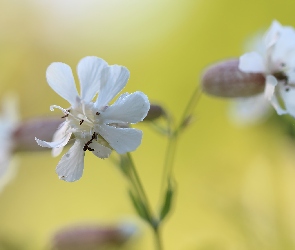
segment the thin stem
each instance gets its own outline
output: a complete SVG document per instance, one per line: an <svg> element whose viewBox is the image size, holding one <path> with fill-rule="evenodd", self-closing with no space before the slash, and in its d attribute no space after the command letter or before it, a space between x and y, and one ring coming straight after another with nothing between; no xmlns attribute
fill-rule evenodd
<svg viewBox="0 0 295 250"><path fill-rule="evenodd" d="M161 237L161 236L160 232L159 227L155 227L154 230L155 247L156 250L162 250L163 248Z"/></svg>
<svg viewBox="0 0 295 250"><path fill-rule="evenodd" d="M202 91L200 87L198 86L197 86L194 91L184 111L181 119L177 128L175 129L174 134L178 134L185 124L188 118L192 115L197 104L200 98Z"/></svg>
<svg viewBox="0 0 295 250"><path fill-rule="evenodd" d="M153 223L155 222L153 214L150 208L149 202L144 189L141 181L136 169L132 158L130 153L127 153L127 155L133 175L131 177L131 181L135 189L140 196L142 200L145 204L150 217L152 220L150 223L150 225L154 231L155 247L156 250L162 250L162 241L160 235L159 229L159 225L157 223Z"/></svg>
<svg viewBox="0 0 295 250"><path fill-rule="evenodd" d="M173 163L175 158L175 154L177 145L177 141L179 133L184 126L186 121L191 114L193 113L197 103L200 97L202 92L199 86L197 87L196 87L189 101L186 106L181 119L178 125L175 129L175 130L171 131L171 121L168 121L169 130L170 132L168 138L169 138L167 147L166 152L164 167L162 186L162 190L164 190L165 184L167 180L171 178L172 174L173 167Z"/></svg>
<svg viewBox="0 0 295 250"><path fill-rule="evenodd" d="M169 138L167 147L166 152L164 165L164 169L162 183L162 188L163 194L164 196L165 189L167 182L167 180L171 179L172 176L173 164L175 157L176 148L177 144L177 135L176 137L173 133Z"/></svg>
<svg viewBox="0 0 295 250"><path fill-rule="evenodd" d="M151 211L150 208L146 194L141 181L138 174L136 169L132 158L130 153L127 153L128 161L129 159L131 169L133 173L135 183L134 181L134 184L138 187L136 188L138 192L146 203L147 207L148 205L148 210Z"/></svg>

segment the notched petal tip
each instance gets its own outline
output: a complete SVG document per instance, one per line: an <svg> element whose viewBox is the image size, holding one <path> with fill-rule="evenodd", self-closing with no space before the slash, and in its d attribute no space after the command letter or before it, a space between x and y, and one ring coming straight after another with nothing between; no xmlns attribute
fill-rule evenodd
<svg viewBox="0 0 295 250"><path fill-rule="evenodd" d="M264 91L265 83L265 78L263 74L257 73L246 73L239 70L239 59L232 59L219 62L210 66L206 68L202 76L201 83L202 88L204 92L210 95L221 97L244 97L251 96L255 95Z"/></svg>
<svg viewBox="0 0 295 250"><path fill-rule="evenodd" d="M59 178L60 179L69 182L73 182L78 180L82 177L84 166L84 152L82 148L83 148L83 142L79 140L76 140L74 144L65 155L63 155L56 168L56 173L58 174Z"/></svg>
<svg viewBox="0 0 295 250"><path fill-rule="evenodd" d="M43 141L35 137L35 140L38 145L42 147L46 147L51 148L46 141Z"/></svg>

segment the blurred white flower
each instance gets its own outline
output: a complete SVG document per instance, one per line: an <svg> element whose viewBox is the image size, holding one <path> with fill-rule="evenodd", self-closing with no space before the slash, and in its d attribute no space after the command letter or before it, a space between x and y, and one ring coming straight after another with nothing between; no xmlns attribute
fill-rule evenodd
<svg viewBox="0 0 295 250"><path fill-rule="evenodd" d="M229 116L231 121L235 124L240 126L244 126L256 124L264 121L270 115L271 107L270 103L266 99L264 95L265 94L259 94L254 96L245 98L236 98L234 102L231 103L229 111Z"/></svg>
<svg viewBox="0 0 295 250"><path fill-rule="evenodd" d="M84 159L85 151L90 151L100 158L107 158L111 153L112 149L122 154L135 150L140 145L142 137L142 131L131 128L125 125L142 121L147 114L150 106L147 96L141 92L136 92L131 94L125 93L120 96L115 103L109 106L109 102L124 88L129 78L129 72L127 68L116 65L110 66L102 59L93 56L83 58L78 64L77 71L80 82L80 96L78 93L75 84L71 69L68 65L59 62L53 63L48 67L46 74L48 83L54 91L70 103L70 108L64 109L59 106L54 105L49 108L52 110L57 108L63 111L65 120L55 134L52 142L42 141L36 138L37 143L43 147L53 148L52 152L54 156L58 155L69 140L73 134L75 138L74 144L67 153L63 156L58 164L56 171L60 179L67 181L77 181L82 175L84 167ZM99 94L96 100L92 101L98 92Z"/></svg>
<svg viewBox="0 0 295 250"><path fill-rule="evenodd" d="M291 27L287 26L283 26L277 21L274 20L270 28L266 33L264 37L263 46L259 46L255 52L246 53L240 57L239 69L244 72L249 73L264 73L266 80L266 84L264 94L267 100L269 100L279 115L284 114L289 114L295 117L295 30Z"/></svg>
<svg viewBox="0 0 295 250"><path fill-rule="evenodd" d="M0 115L0 149L1 147L0 154L0 192L4 187L14 176L16 171L17 163L16 159L12 155L15 146L13 136L15 130L18 125L19 121L18 105L18 101L16 95L9 94L3 97L2 104L2 112Z"/></svg>

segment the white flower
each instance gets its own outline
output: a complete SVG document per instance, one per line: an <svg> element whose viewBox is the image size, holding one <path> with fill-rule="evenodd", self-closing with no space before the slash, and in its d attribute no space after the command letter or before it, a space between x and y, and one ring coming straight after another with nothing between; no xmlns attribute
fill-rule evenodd
<svg viewBox="0 0 295 250"><path fill-rule="evenodd" d="M3 97L2 103L2 112L0 115L0 148L1 146L0 154L0 190L2 190L4 186L6 186L9 181L15 176L17 165L16 159L14 159L12 155L14 148L14 140L13 135L17 126L19 123L18 104L16 96L10 94Z"/></svg>
<svg viewBox="0 0 295 250"><path fill-rule="evenodd" d="M75 138L74 144L67 153L63 156L58 164L56 171L60 179L67 181L76 181L82 176L84 165L84 155L86 150L90 151L99 158L107 158L111 153L112 149L122 154L135 150L140 145L142 137L142 131L131 128L125 125L142 121L147 114L150 106L147 96L141 92L130 93L123 93L112 106L108 104L125 86L129 78L129 72L127 68L116 65L110 66L102 59L95 57L85 57L79 63L77 67L77 71L80 82L81 95L79 95L76 89L74 80L71 69L68 65L59 62L53 63L48 67L46 74L48 83L58 94L69 102L72 107L65 109L55 105L51 106L51 110L57 108L63 110L65 121L56 132L52 142L42 141L36 138L37 143L41 146L53 148L52 152L54 156L58 155L67 143L73 134ZM97 100L92 101L98 92Z"/></svg>
<svg viewBox="0 0 295 250"><path fill-rule="evenodd" d="M259 94L257 95L245 98L235 98L235 100L230 104L229 115L231 121L235 124L239 126L244 126L256 124L262 122L267 118L268 118L270 114L270 110L271 106L269 102L268 102L263 94Z"/></svg>
<svg viewBox="0 0 295 250"><path fill-rule="evenodd" d="M289 114L295 117L295 31L292 27L284 26L274 20L269 30L265 34L262 48L257 52L253 52L247 53L241 56L240 59L239 69L244 72L251 73L263 73L266 79L265 96L271 103L279 115L284 114Z"/></svg>

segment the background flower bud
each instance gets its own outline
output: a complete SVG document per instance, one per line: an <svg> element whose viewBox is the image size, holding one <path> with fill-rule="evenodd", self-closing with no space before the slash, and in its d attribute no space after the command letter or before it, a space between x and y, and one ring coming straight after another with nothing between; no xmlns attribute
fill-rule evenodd
<svg viewBox="0 0 295 250"><path fill-rule="evenodd" d="M118 247L124 244L134 233L136 229L134 225L122 224L123 225L110 226L88 225L83 225L66 228L62 229L55 234L52 240L53 250L89 250L110 249L106 247Z"/></svg>
<svg viewBox="0 0 295 250"><path fill-rule="evenodd" d="M33 151L48 150L48 148L44 148L39 146L35 141L35 137L41 138L47 141L51 141L53 136L53 135L59 126L64 120L59 117L50 117L52 118L44 117L36 118L26 120L19 123L15 130L13 134L13 139L15 147L14 151Z"/></svg>
<svg viewBox="0 0 295 250"><path fill-rule="evenodd" d="M201 81L201 85L204 92L210 95L221 97L246 97L250 96L255 95L264 91L265 83L265 78L263 74L257 73L245 73L239 70L239 59L232 59L224 61L212 65L205 69Z"/></svg>
<svg viewBox="0 0 295 250"><path fill-rule="evenodd" d="M150 108L147 115L144 119L144 121L151 121L161 117L161 116L165 115L165 111L164 110L160 105L154 104L150 104Z"/></svg>

